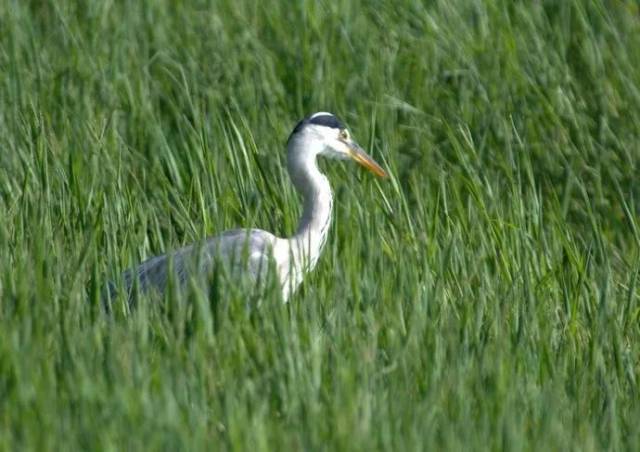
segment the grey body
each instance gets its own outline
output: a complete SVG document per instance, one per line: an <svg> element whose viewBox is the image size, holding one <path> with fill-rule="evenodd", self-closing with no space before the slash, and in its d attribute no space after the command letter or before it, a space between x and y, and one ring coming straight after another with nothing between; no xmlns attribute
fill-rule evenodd
<svg viewBox="0 0 640 452"><path fill-rule="evenodd" d="M334 158L353 158L380 176L385 176L384 171L351 139L343 125L332 114L321 112L304 119L296 126L287 143L287 161L289 174L294 185L303 198L304 205L303 214L295 234L288 238L280 238L266 231L255 229L238 229L225 232L200 243L193 244L172 252L146 260L138 266L123 273L120 283L130 299L135 286L143 294L155 292L160 295L164 294L170 281L175 282L181 291L191 279L206 288L207 279L222 265L226 274L239 283L244 282L255 284L265 278L270 268L275 269L282 292L283 301L287 301L302 281L304 275L315 267L325 242L331 221L332 207L332 192L328 180L319 170L316 163L316 156L323 155ZM117 290L117 284L110 283L107 292L108 298L112 299Z"/></svg>
<svg viewBox="0 0 640 452"><path fill-rule="evenodd" d="M164 294L171 276L179 288L184 288L191 277L205 288L208 280L216 269L217 265L222 265L227 275L235 278L248 277L255 282L267 268L269 259L275 239L273 235L265 231L254 229L235 229L209 239L205 242L192 244L170 253L153 257L143 262L137 267L127 270L122 276L124 286L128 292L132 291L135 284L141 293L153 293Z"/></svg>

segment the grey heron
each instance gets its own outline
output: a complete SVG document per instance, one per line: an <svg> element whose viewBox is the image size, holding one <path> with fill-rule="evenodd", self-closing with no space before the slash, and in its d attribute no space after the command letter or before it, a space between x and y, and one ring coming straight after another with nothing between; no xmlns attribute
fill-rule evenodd
<svg viewBox="0 0 640 452"><path fill-rule="evenodd" d="M331 113L318 112L303 119L295 126L287 141L287 166L292 183L303 199L303 213L295 232L290 238L280 238L269 232L257 229L234 229L210 238L203 242L190 245L175 251L148 259L139 265L124 272L122 276L122 285L130 302L134 286L142 293L157 292L160 296L167 290L169 279L173 277L178 287L184 287L190 278L207 278L219 263L236 276L247 277L253 283L260 278L270 265L275 269L282 293L282 298L286 302L302 281L304 275L314 269L325 243L332 217L332 192L328 179L319 169L316 162L318 155L336 159L353 159L380 177L385 177L386 173L352 138L342 122ZM106 290L110 302L115 293L116 285L111 282Z"/></svg>

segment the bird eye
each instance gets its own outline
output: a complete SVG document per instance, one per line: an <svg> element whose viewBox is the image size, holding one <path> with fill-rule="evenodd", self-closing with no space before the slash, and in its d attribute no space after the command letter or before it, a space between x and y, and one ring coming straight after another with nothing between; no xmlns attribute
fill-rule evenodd
<svg viewBox="0 0 640 452"><path fill-rule="evenodd" d="M340 138L344 140L348 140L349 138L349 134L347 130L346 129L342 129L340 132Z"/></svg>

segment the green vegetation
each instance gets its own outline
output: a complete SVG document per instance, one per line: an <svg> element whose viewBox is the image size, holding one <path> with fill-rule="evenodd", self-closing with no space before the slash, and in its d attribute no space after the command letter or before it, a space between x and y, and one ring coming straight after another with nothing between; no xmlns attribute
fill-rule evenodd
<svg viewBox="0 0 640 452"><path fill-rule="evenodd" d="M0 450L167 449L336 450L563 450L640 449L640 13L635 1L369 1L129 1L3 1L0 10ZM317 110L334 111L393 177L382 182L349 162L323 163L336 193L336 219L319 266L287 306L268 296L258 309L247 310L237 295L209 302L198 298L104 315L98 307L99 292L106 280L145 258L236 226L260 227L284 236L294 230L301 207L284 170L286 136L300 117Z"/></svg>

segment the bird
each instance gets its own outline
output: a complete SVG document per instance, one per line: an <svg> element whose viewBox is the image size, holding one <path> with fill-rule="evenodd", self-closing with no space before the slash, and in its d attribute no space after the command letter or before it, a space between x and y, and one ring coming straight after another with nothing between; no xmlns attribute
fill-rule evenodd
<svg viewBox="0 0 640 452"><path fill-rule="evenodd" d="M318 169L317 158L352 159L379 177L387 177L387 173L353 138L341 120L330 112L316 112L300 120L294 128L287 141L287 168L292 183L303 201L303 212L294 234L284 239L262 229L234 229L165 254L149 258L137 266L127 270L122 274L119 286L113 281L106 286L106 299L108 306L121 289L131 303L135 291L140 294L154 293L163 296L168 289L171 277L179 289L185 288L191 278L201 282L205 281L220 264L233 279L256 284L263 278L269 268L275 269L282 299L286 303L302 282L305 275L314 269L326 242L332 218L333 196L329 179Z"/></svg>

